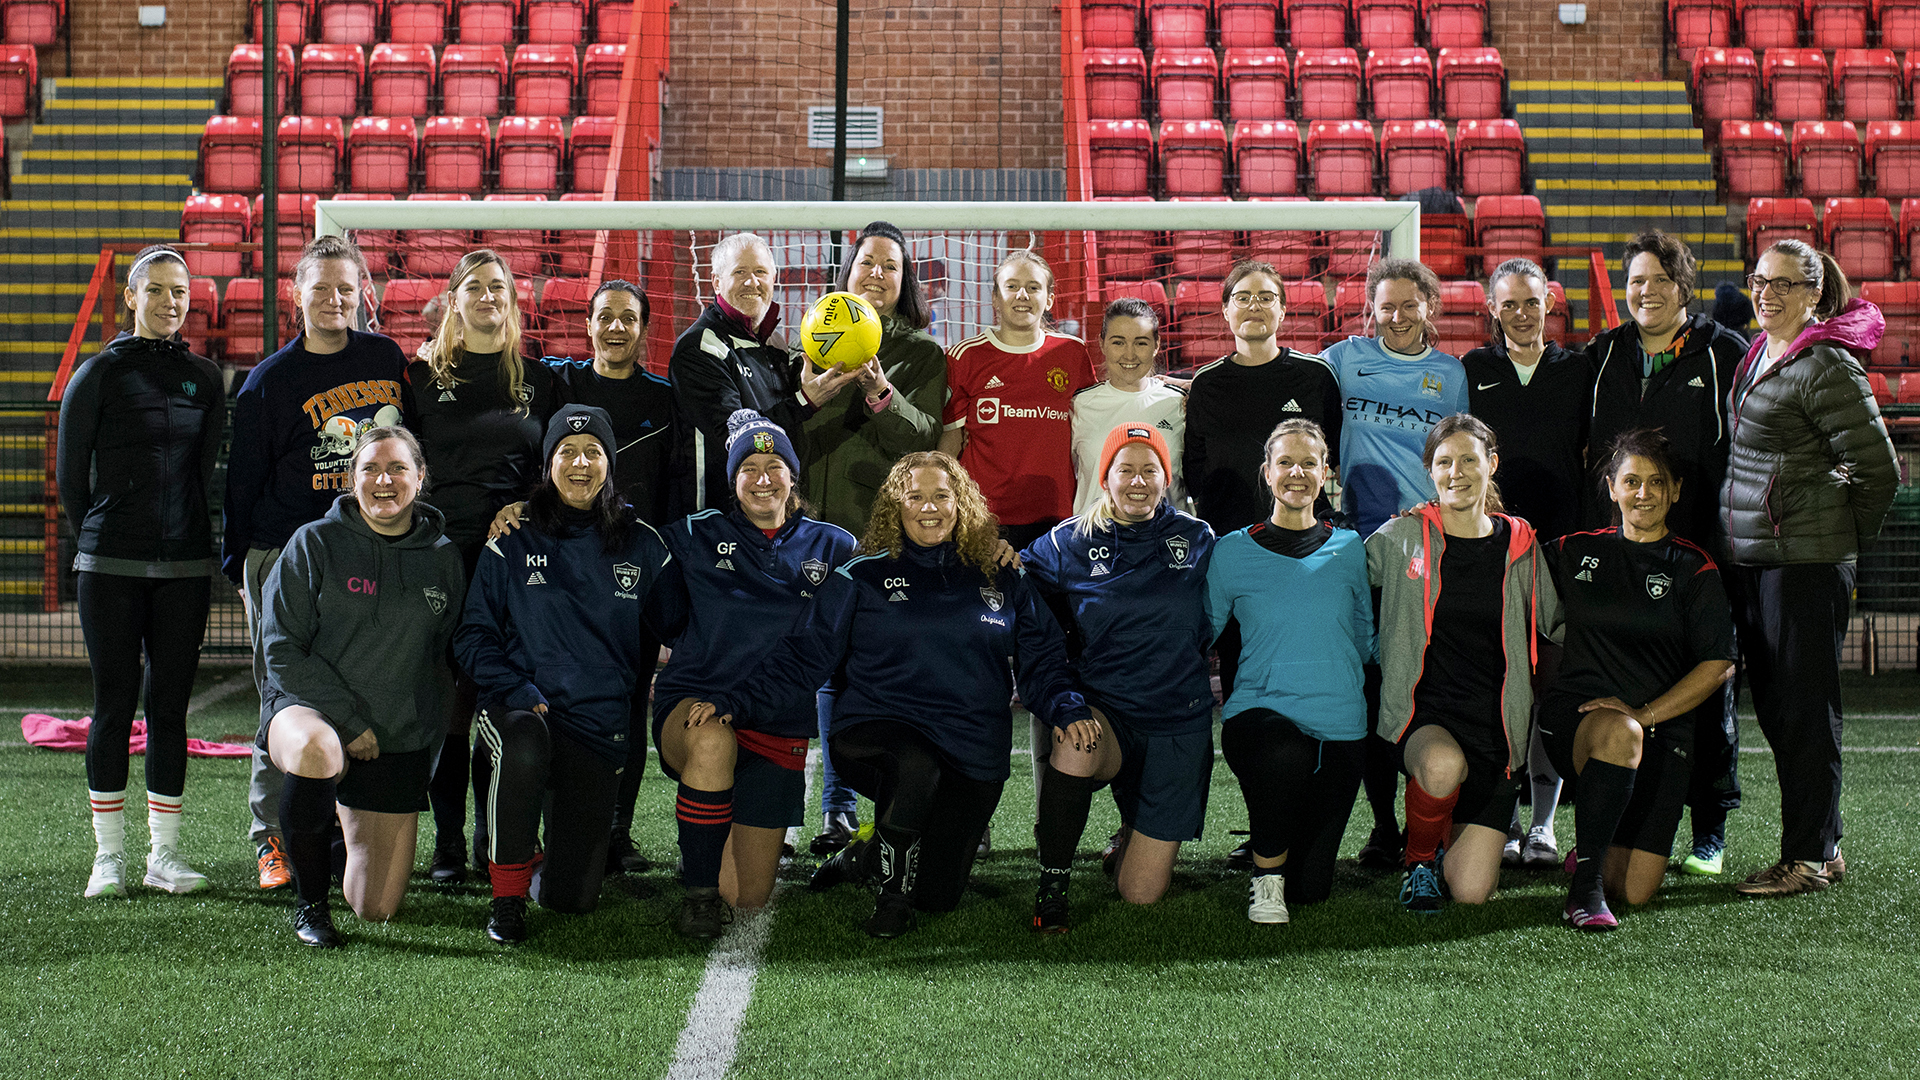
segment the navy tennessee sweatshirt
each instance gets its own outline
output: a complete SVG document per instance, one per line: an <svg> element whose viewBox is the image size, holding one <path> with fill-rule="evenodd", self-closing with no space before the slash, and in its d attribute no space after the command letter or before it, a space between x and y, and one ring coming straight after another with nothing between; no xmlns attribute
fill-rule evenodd
<svg viewBox="0 0 1920 1080"><path fill-rule="evenodd" d="M1079 680L1091 701L1141 733L1159 736L1210 730L1213 702L1206 651L1212 635L1206 610L1206 576L1215 538L1208 524L1163 504L1153 518L1134 526L1115 522L1089 536L1076 533L1078 519L1068 519L1034 542L1022 555L1023 564L1044 591L1066 595L1085 643L1076 665Z"/></svg>
<svg viewBox="0 0 1920 1080"><path fill-rule="evenodd" d="M657 532L636 520L623 551L608 555L599 530L576 520L552 536L529 524L484 545L467 600L464 617L453 641L456 659L479 686L484 706L518 711L548 705L547 722L614 762L626 761L630 699L640 670L651 668L650 643L675 637L686 614L676 598L685 595L669 578L678 572Z"/></svg>
<svg viewBox="0 0 1920 1080"><path fill-rule="evenodd" d="M737 509L729 512L706 510L681 520L662 534L687 593L688 619L684 632L672 643L672 657L656 679L653 695L661 708L686 698L701 698L715 683L716 673L750 672L804 611L832 572L852 557L857 542L850 533L832 524L801 517L792 518L771 540ZM817 714L811 695L794 700L769 713L734 716L733 727L786 738L807 739L817 734Z"/></svg>
<svg viewBox="0 0 1920 1080"><path fill-rule="evenodd" d="M778 647L732 690L708 697L722 715L759 716L790 708L795 699L805 700L843 665L846 686L838 694L829 736L868 719L894 719L919 729L947 756L962 775L985 782L1003 782L1010 774L1011 728L1009 657L1013 658L1022 700L1044 721L1058 728L1091 717L1069 674L1062 634L1031 580L1023 571L1001 568L990 578L961 561L951 542L926 549L905 541L899 557L877 554L853 559L832 574Z"/></svg>

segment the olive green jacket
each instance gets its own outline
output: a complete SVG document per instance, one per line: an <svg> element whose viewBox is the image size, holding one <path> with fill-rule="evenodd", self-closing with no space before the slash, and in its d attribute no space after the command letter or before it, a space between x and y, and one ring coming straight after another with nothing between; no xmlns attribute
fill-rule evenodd
<svg viewBox="0 0 1920 1080"><path fill-rule="evenodd" d="M932 336L888 315L882 319L883 337L877 354L892 390L891 398L880 412L871 411L857 385L850 385L805 422L805 472L802 494L813 507L817 518L845 528L857 536L863 535L877 491L894 463L905 454L936 449L947 391L945 353Z"/></svg>

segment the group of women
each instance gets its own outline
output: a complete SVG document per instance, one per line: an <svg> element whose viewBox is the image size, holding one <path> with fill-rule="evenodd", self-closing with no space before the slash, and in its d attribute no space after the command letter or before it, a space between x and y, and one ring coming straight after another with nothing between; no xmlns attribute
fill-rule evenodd
<svg viewBox="0 0 1920 1080"><path fill-rule="evenodd" d="M1124 826L1103 861L1124 900L1148 904L1166 893L1180 843L1200 837L1213 759L1209 651L1230 623L1239 631L1220 739L1251 818L1249 919L1285 924L1289 906L1325 899L1356 791L1386 767L1406 776L1402 861L1401 903L1423 914L1492 895L1531 746L1580 782L1566 919L1581 930L1616 926L1609 900L1643 904L1659 884L1688 791L1692 713L1733 675L1737 636L1784 790L1782 859L1740 885L1757 896L1818 890L1840 878L1838 654L1856 550L1872 539L1893 493L1892 453L1858 363L1881 326L1829 258L1787 241L1767 249L1751 281L1763 334L1726 386L1732 459L1722 507L1734 570L1667 523L1690 477L1668 433L1632 428L1589 455L1613 526L1546 539L1501 501L1499 435L1464 409L1399 409L1389 431L1365 415L1288 418L1271 427L1255 465L1270 512L1224 535L1175 506L1179 457L1152 418L1119 418L1091 455L1083 431L1072 438L1094 496L1014 554L970 471L941 451L907 452L876 473L863 520L821 521L798 495L804 464L790 430L750 407L730 414L721 447L728 501L655 529L634 516L612 479L620 444L603 409L553 402L545 369L520 357L511 273L490 251L460 261L435 343L410 374L415 426L359 425L344 494L287 540L259 594L266 679L258 744L286 780L277 802L303 943L338 945L327 897L334 876L362 919L391 917L412 869L418 812L465 788L466 741L448 734L478 705L476 856L492 884L491 939L524 941L529 898L561 913L593 910L658 640L673 652L652 686L652 733L675 796L685 894L676 929L698 939L721 934L729 905L759 907L770 897L786 829L802 822L808 740L818 733L837 779L875 804L875 824L820 866L812 886L875 886L866 933L888 939L957 904L1009 773L1013 692L1037 720L1036 931L1067 930L1070 870L1097 788L1111 784ZM62 411L61 496L80 533L81 601L97 686L89 785L99 849L87 895L123 892L119 819L138 666L198 641L168 621L204 608L211 549L205 501L222 416L219 373L179 345L187 270L161 247L135 260L126 294L136 327L79 370ZM1428 347L1439 289L1419 264L1386 262L1369 277L1381 334L1329 354L1335 379L1387 377L1438 403L1465 392L1459 362ZM149 681L150 884L180 893L206 884L176 854L186 682ZM1115 391L1155 408L1153 313L1118 302L1100 336ZM876 363L830 387L811 377L805 401L857 385L840 426L932 421ZM1222 302L1253 341L1285 318L1277 276L1257 265L1238 269ZM1327 491L1341 474L1382 524L1364 537L1325 514ZM856 272L886 296L897 237L881 234ZM1564 658L1535 696L1543 642L1565 642ZM199 600L158 602L181 582L199 582Z"/></svg>

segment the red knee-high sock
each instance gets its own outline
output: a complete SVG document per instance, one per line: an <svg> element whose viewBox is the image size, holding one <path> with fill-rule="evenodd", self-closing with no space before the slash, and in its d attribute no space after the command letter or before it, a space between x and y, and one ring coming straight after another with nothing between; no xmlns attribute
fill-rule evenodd
<svg viewBox="0 0 1920 1080"><path fill-rule="evenodd" d="M488 868L494 897L525 897L529 896L534 863L530 861L525 863L513 864L491 863Z"/></svg>
<svg viewBox="0 0 1920 1080"><path fill-rule="evenodd" d="M1407 820L1407 836L1405 854L1406 865L1435 860L1438 848L1451 831L1452 813L1458 798L1458 789L1444 797L1436 797L1425 791L1416 779L1409 777L1404 791Z"/></svg>

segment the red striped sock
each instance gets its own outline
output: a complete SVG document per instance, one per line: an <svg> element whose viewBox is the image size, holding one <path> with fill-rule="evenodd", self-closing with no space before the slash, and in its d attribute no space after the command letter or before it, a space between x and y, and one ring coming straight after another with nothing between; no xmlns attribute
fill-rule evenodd
<svg viewBox="0 0 1920 1080"><path fill-rule="evenodd" d="M683 856L682 883L690 888L717 887L724 847L731 829L734 791L731 787L720 791L700 791L683 783L679 786L676 807L679 841Z"/></svg>
<svg viewBox="0 0 1920 1080"><path fill-rule="evenodd" d="M1407 817L1406 866L1435 859L1440 845L1444 842L1451 830L1453 810L1458 798L1458 789L1443 797L1436 797L1425 791L1416 779L1409 777L1406 785L1405 800Z"/></svg>
<svg viewBox="0 0 1920 1080"><path fill-rule="evenodd" d="M515 864L489 863L489 870L493 897L525 897L529 896L534 861Z"/></svg>
<svg viewBox="0 0 1920 1080"><path fill-rule="evenodd" d="M151 845L156 850L163 847L178 847L183 798L179 796L164 796L148 790L147 803Z"/></svg>
<svg viewBox="0 0 1920 1080"><path fill-rule="evenodd" d="M124 849L124 816L125 791L103 792L89 789L88 793L92 823L96 838L97 850L103 852L122 853Z"/></svg>

